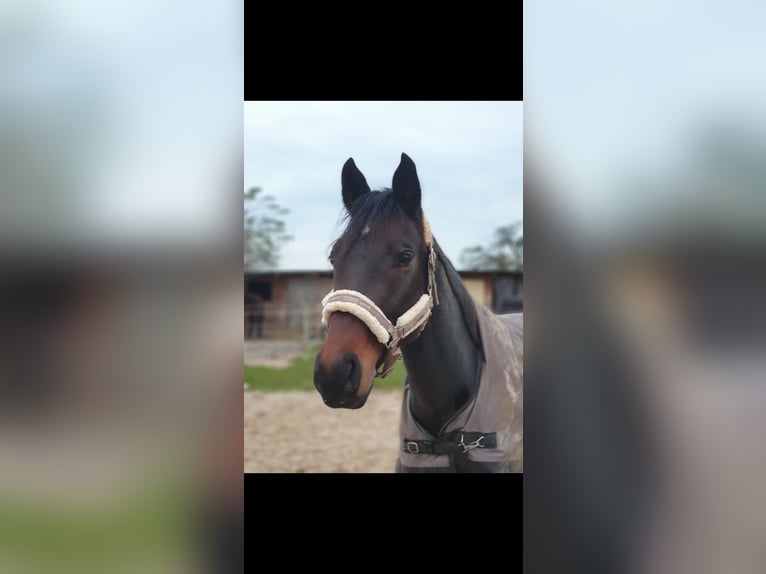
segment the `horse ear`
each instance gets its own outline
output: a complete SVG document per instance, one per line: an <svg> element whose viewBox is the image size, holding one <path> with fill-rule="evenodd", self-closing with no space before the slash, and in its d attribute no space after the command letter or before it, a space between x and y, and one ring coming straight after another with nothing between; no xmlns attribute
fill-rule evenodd
<svg viewBox="0 0 766 574"><path fill-rule="evenodd" d="M351 157L343 165L341 180L342 186L342 196L345 207L350 212L353 205L358 198L363 195L370 192L369 186L363 174L359 170Z"/></svg>
<svg viewBox="0 0 766 574"><path fill-rule="evenodd" d="M421 191L415 165L411 158L402 152L400 163L393 176L392 191L396 200L404 209L406 213L414 215L421 206Z"/></svg>

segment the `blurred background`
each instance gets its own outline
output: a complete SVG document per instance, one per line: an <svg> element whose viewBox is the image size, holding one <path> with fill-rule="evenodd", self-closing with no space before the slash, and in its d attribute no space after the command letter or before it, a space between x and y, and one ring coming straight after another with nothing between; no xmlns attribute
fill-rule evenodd
<svg viewBox="0 0 766 574"><path fill-rule="evenodd" d="M766 509L761 489L766 479L766 301L766 76L758 71L766 47L761 28L766 16L763 5L751 2L609 3L594 0L572 4L544 1L525 3L524 22L526 268L525 273L525 415L524 550L525 572L763 572L766 567Z"/></svg>
<svg viewBox="0 0 766 574"><path fill-rule="evenodd" d="M0 2L0 541L0 572L220 572L242 561L241 391L234 367L239 368L241 279L239 219L242 178L242 8L236 4L215 2L60 2L27 0Z"/></svg>
<svg viewBox="0 0 766 574"><path fill-rule="evenodd" d="M243 352L241 313L248 273L315 272L310 281L326 279L326 248L342 228L338 184L341 165L351 155L374 188L388 185L401 151L413 157L422 179L425 209L437 238L460 269L465 250L497 259L513 250L521 211L518 202L520 103L478 117L447 101L433 105L451 119L429 119L423 102L403 126L367 118L383 130L338 128L329 139L296 108L245 108L243 141L242 7L221 2L61 2L26 0L0 4L0 532L0 570L13 572L222 571L221 557L240 559L242 501L241 389L234 371ZM527 254L523 294L526 328L524 559L526 572L762 572L766 570L764 359L766 77L762 72L764 6L756 2L538 2L524 5L523 206ZM281 258L269 267L249 267L242 284L241 190L264 204ZM301 321L266 324L244 337L307 337ZM472 180L484 172L497 174L505 192L480 210L478 192L502 188ZM364 106L328 103L326 107L366 128ZM287 171L311 194L301 199L277 185ZM456 182L472 201L428 194ZM315 152L307 169L288 169L301 146ZM305 126L300 147L289 135L291 109ZM509 146L489 138L497 123ZM262 139L269 122L285 131ZM308 204L317 216L300 216L299 205ZM464 238L453 234L455 220L465 226ZM448 156L455 172L435 160Z"/></svg>

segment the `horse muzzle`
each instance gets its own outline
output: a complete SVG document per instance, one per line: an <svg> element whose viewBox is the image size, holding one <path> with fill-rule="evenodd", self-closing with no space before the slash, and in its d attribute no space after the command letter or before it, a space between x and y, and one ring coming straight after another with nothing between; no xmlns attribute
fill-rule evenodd
<svg viewBox="0 0 766 574"><path fill-rule="evenodd" d="M328 337L316 358L314 368L314 384L326 405L335 408L359 408L365 404L372 387L372 382L376 367L380 360L384 347L374 339L365 326L352 315L345 313L336 313L332 318L332 324L328 329L333 335Z"/></svg>
<svg viewBox="0 0 766 574"><path fill-rule="evenodd" d="M365 404L370 391L359 397L358 392L361 384L362 370L360 361L355 353L346 353L338 360L334 362L329 366L325 366L321 360L321 352L316 356L314 371L314 384L326 405L333 408L342 408L357 409Z"/></svg>

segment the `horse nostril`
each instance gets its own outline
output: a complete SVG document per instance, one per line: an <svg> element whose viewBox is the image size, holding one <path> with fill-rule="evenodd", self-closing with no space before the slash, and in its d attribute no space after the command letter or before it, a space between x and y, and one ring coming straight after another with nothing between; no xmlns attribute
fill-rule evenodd
<svg viewBox="0 0 766 574"><path fill-rule="evenodd" d="M330 368L322 364L318 354L315 360L314 369L314 385L321 395L326 404L333 406L344 406L355 394L360 386L362 370L361 362L356 354L349 352L338 358Z"/></svg>
<svg viewBox="0 0 766 574"><path fill-rule="evenodd" d="M344 384L344 391L347 393L351 393L355 391L358 385L360 378L359 374L360 368L359 360L355 354L353 354L347 357L347 373Z"/></svg>

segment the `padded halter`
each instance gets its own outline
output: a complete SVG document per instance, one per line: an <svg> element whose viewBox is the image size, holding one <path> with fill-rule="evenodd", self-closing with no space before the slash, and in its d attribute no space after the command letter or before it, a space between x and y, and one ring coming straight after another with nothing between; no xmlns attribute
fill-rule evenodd
<svg viewBox="0 0 766 574"><path fill-rule="evenodd" d="M417 337L425 327L430 317L433 306L439 304L435 281L435 254L430 226L424 216L424 239L429 250L428 263L428 280L427 293L422 294L418 301L400 316L394 324L373 301L361 292L346 289L330 291L322 300L322 324L328 325L331 314L338 311L352 314L362 321L370 330L377 340L387 348L386 355L380 370L376 371L375 377L384 378L391 372L397 360L401 358L401 344L403 340L413 334Z"/></svg>

